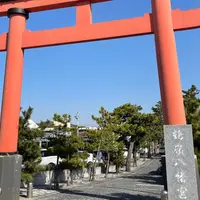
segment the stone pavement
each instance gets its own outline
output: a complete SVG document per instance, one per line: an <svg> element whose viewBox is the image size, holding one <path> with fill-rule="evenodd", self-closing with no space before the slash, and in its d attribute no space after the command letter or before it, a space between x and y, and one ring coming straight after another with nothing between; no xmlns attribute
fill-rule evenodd
<svg viewBox="0 0 200 200"><path fill-rule="evenodd" d="M159 170L160 164L159 159L152 159L139 168L133 172L128 174L124 174L121 176L114 178L109 178L105 181L95 181L85 185L77 186L71 187L73 188L60 189L58 194L54 194L44 197L39 197L38 200L160 200L160 195L163 188L163 179L161 175L159 175Z"/></svg>
<svg viewBox="0 0 200 200"><path fill-rule="evenodd" d="M37 200L41 198L50 196L55 195L60 193L60 191L58 191L46 188L47 189L43 189L35 188L33 190L33 199L37 199ZM92 183L88 181L88 178L86 178L86 179L74 181L74 184L69 186L66 186L66 184L60 184L62 190L69 189L71 189L75 187L91 184ZM112 173L108 174L107 179L119 178L123 176L128 176L130 173L131 172L127 172L123 171L122 173L118 174ZM139 165L136 167L134 167L133 166L131 174L132 173L135 171L136 171L142 166L146 166L144 165L150 161L148 159L144 160L142 157L141 159L139 159L137 163ZM102 174L95 177L95 182L101 182L105 180L106 180L104 176L106 175ZM21 195L20 200L24 200L27 199L26 196L26 189L21 189Z"/></svg>

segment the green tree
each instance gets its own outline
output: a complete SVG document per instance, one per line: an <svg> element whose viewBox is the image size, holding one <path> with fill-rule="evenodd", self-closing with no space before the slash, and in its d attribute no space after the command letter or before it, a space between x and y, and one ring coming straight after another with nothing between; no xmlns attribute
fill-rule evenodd
<svg viewBox="0 0 200 200"><path fill-rule="evenodd" d="M154 133L154 131L156 128L156 118L154 114L148 113L140 113L139 115L135 115L131 118L130 122L136 126L134 127L135 133L134 135L135 139L135 143L133 151L134 162L136 162L136 153L141 145L141 141L145 141L145 144L148 149L148 157L152 156L151 155L150 152L151 154L150 148L153 141L155 140L156 136ZM137 166L137 162L135 165Z"/></svg>
<svg viewBox="0 0 200 200"><path fill-rule="evenodd" d="M198 136L200 133L200 98L198 96L200 92L195 85L192 85L191 88L185 91L183 89L183 94L185 110L187 123L193 125L193 129L194 137Z"/></svg>
<svg viewBox="0 0 200 200"><path fill-rule="evenodd" d="M110 126L111 124L111 116L109 112L103 107L101 107L99 111L99 117L92 115L92 119L97 123L100 129L101 130L102 130ZM96 135L97 133L96 137L95 135L92 136L91 133L95 133L94 131L90 132L90 136L88 137L93 137L89 139L92 141L92 145L97 145L92 151L95 149L98 153L102 147L102 142L104 138L102 137L104 136L103 133L105 132L101 131L96 131ZM93 168L94 168L94 171L92 179L94 180L96 171L96 160L95 160ZM109 166L109 161L107 164L107 169ZM88 147L90 148L93 146ZM105 171L107 172L107 170ZM106 174L107 177L107 173Z"/></svg>
<svg viewBox="0 0 200 200"><path fill-rule="evenodd" d="M92 130L88 131L87 136L90 142L89 141L86 145L86 150L87 148L88 152L97 152L102 151L106 152L107 156L107 159L103 161L106 167L106 172L105 176L106 178L109 170L110 158L112 157L116 164L117 163L118 164L117 167L120 167L122 163L122 158L120 157L116 157L112 156L117 154L121 156L120 154L121 152L121 145L123 145L118 142L119 135L114 134L114 133L112 130L111 126L105 128L97 130ZM97 165L93 166L96 167L96 166Z"/></svg>
<svg viewBox="0 0 200 200"><path fill-rule="evenodd" d="M125 163L124 150L124 143L123 141L119 141L117 144L117 150L111 153L111 156L110 160L114 163L112 164L116 165L116 173L119 173L120 171L120 167L123 167Z"/></svg>
<svg viewBox="0 0 200 200"><path fill-rule="evenodd" d="M66 133L70 131L70 128L67 127L68 123L72 122L71 121L71 116L67 114L62 114L62 115L55 113L53 116L53 120L60 123L59 126L55 126L53 122L51 122L48 120L45 122L43 124L44 127L52 127L54 131L53 132L54 136L53 138L49 138L50 142L52 147L47 150L51 151L54 155L57 155L57 168L59 164L59 157L60 159L63 155L63 150L65 147L66 141L67 143L66 139L69 139L66 137Z"/></svg>
<svg viewBox="0 0 200 200"><path fill-rule="evenodd" d="M29 107L26 111L21 109L21 115L19 119L19 132L18 147L18 151L23 157L22 180L24 176L25 178L29 177L29 180L31 180L32 175L38 171L39 169L39 165L41 161L41 150L39 144L37 140L39 138L43 135L42 131L39 130L41 129L30 129L29 126L29 118L30 120L33 112L33 108Z"/></svg>
<svg viewBox="0 0 200 200"><path fill-rule="evenodd" d="M50 139L51 141L51 145L52 145L48 150L54 154L57 155L56 182L56 186L59 187L58 177L59 171L59 166L62 170L63 168L71 170L70 171L71 177L71 183L73 183L73 169L77 169L77 168L81 169L86 165L85 161L89 155L85 152L78 151L84 149L85 145L85 144L82 137L80 137L77 133L77 128L68 128L68 124L71 120L71 116L67 114L60 115L56 113L53 117L54 121L60 122L60 126L54 126L54 133L55 137ZM62 161L59 165L59 160L61 157Z"/></svg>
<svg viewBox="0 0 200 200"><path fill-rule="evenodd" d="M187 124L192 124L193 134L194 142L195 152L198 158L199 165L200 167L200 99L198 96L200 92L195 85L192 85L190 89L186 90L183 90L183 94L185 110L186 116Z"/></svg>
<svg viewBox="0 0 200 200"><path fill-rule="evenodd" d="M152 106L152 110L155 117L153 125L155 138L157 139L159 143L162 142L163 142L164 138L163 130L164 120L163 116L162 105L161 101L159 101L153 108Z"/></svg>
<svg viewBox="0 0 200 200"><path fill-rule="evenodd" d="M67 131L66 130L69 122L70 124L71 121L71 116L68 114L64 114L62 115L55 113L53 117L53 120L61 123L63 125L58 126L59 128L59 129Z"/></svg>
<svg viewBox="0 0 200 200"><path fill-rule="evenodd" d="M92 115L92 118L95 122L96 120L96 122L100 128L101 129L105 128L111 124L112 122L111 113L104 109L106 108L102 107L101 107L99 111L100 116L98 117L94 117L96 116Z"/></svg>
<svg viewBox="0 0 200 200"><path fill-rule="evenodd" d="M158 144L163 143L164 138L163 129L164 122L163 118L162 107L161 101L160 101L153 107L152 108L152 112L153 113L149 114L149 123L147 120L146 129L146 134L143 140L144 141L142 145L148 148L148 157L152 157L151 156L150 152L151 154L150 148L153 143L155 153L155 148L159 147L158 146Z"/></svg>
<svg viewBox="0 0 200 200"><path fill-rule="evenodd" d="M82 170L86 165L86 164L85 160L88 158L88 154L87 153L83 151L79 151L79 150L84 148L85 144L82 138L75 132L76 133L71 133L71 135L70 136L62 135L58 136L55 140L55 144L52 148L51 146L51 151L58 156L58 157L62 159L62 161L60 164L60 168L63 169L68 169L70 170L71 178L71 182L73 185L73 169L78 169Z"/></svg>
<svg viewBox="0 0 200 200"><path fill-rule="evenodd" d="M163 118L162 105L161 101L158 101L156 105L152 107L152 112L153 110L154 115L158 117L159 121L160 124L163 125L164 119Z"/></svg>
<svg viewBox="0 0 200 200"><path fill-rule="evenodd" d="M126 165L126 170L129 171L131 170L131 156L133 153L134 159L133 165L137 165L136 158L136 152L140 141L143 136L144 138L145 133L145 129L144 124L146 123L147 117L146 115L141 113L142 107L128 103L118 107L113 110L112 115L112 121L114 124L113 128L115 132L122 136L124 138L129 137L128 148L128 153Z"/></svg>
<svg viewBox="0 0 200 200"><path fill-rule="evenodd" d="M145 114L144 125L145 130L145 134L143 138L141 138L140 142L140 146L147 148L148 148L148 156L150 159L151 155L151 147L153 146L157 146L158 142L160 142L162 138L162 130L160 126L160 122L158 118L154 113L149 113L151 114ZM155 152L155 149L154 150Z"/></svg>
<svg viewBox="0 0 200 200"><path fill-rule="evenodd" d="M87 146L88 151L91 152L95 151L98 152L101 150L103 150L107 152L107 160L105 161L106 169L106 175L104 176L107 176L109 168L110 160L111 159L115 162L117 167L117 171L119 171L119 167L120 167L124 164L123 149L124 145L123 144L118 142L119 136L119 135L114 132L114 127L112 114L103 107L101 107L99 111L99 117L93 116L92 115L92 119L95 120L98 125L100 129L95 131L89 131L88 134L89 141L90 141ZM96 167L96 161L95 159L94 168L94 172ZM95 171L94 173L93 175L95 175ZM94 176L93 177L94 180Z"/></svg>
<svg viewBox="0 0 200 200"><path fill-rule="evenodd" d="M39 124L39 128L42 130L46 129L44 128L49 128L53 127L53 122L49 120L45 120L47 121L41 121Z"/></svg>

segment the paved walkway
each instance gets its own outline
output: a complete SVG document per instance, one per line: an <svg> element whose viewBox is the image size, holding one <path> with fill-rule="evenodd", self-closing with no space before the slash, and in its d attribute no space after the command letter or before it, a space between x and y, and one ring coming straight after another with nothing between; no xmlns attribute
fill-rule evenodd
<svg viewBox="0 0 200 200"><path fill-rule="evenodd" d="M47 197L61 193L59 192L61 191L57 191L48 189L35 189L37 188L33 189L33 199L40 199L44 197ZM106 180L104 177L104 174L101 175L96 177L95 180L95 184L96 182L101 183L109 180L113 180L113 178L118 178L123 176L127 176L131 173L125 172L122 173L118 175L116 174L109 174ZM63 190L70 189L78 187L82 187L86 186L87 188L87 185L91 185L91 182L88 181L88 179L85 179L85 180L77 182L73 182L75 183L71 186L62 185L61 188ZM133 172L137 170L142 166L149 162L148 160L140 159L138 161L138 167L134 167L132 171L134 171ZM26 189L21 189L21 196L20 200L28 199L26 197Z"/></svg>
<svg viewBox="0 0 200 200"><path fill-rule="evenodd" d="M36 198L42 200L160 200L160 194L163 189L163 184L162 177L158 174L157 170L160 164L158 159L150 161L140 168L133 173L126 174L114 179L108 179L105 181L98 181L88 184L71 188L62 189L56 194L41 198Z"/></svg>

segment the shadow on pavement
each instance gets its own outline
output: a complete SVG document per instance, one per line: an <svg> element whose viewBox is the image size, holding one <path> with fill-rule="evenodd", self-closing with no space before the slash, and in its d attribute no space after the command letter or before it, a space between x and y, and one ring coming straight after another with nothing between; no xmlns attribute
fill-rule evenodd
<svg viewBox="0 0 200 200"><path fill-rule="evenodd" d="M113 200L134 200L132 199L137 200L159 200L159 198L155 197L150 197L150 196L133 194L121 193L112 193L108 195L104 195L87 193L82 191L76 190L77 191L73 190L74 191L68 190L62 190L59 192L66 194L75 195L73 196L89 197L93 199L98 198L96 199Z"/></svg>
<svg viewBox="0 0 200 200"><path fill-rule="evenodd" d="M121 178L127 179L125 178L138 180L143 183L149 184L164 185L164 181L162 176L160 175L159 168L158 170L149 172L148 174L133 175L131 176L124 176Z"/></svg>
<svg viewBox="0 0 200 200"><path fill-rule="evenodd" d="M124 188L120 187L122 188L116 187L118 188L111 187L105 186L107 187L103 187L109 189L109 188L112 189L117 189L127 191L136 192L143 193L149 195L154 195L152 196L160 195L160 193L151 191L144 191L141 187L141 189L136 188L130 189Z"/></svg>

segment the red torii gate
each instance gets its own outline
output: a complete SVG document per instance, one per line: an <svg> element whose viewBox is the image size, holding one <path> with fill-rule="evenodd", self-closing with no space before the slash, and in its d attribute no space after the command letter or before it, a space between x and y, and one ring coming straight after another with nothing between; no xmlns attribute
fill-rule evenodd
<svg viewBox="0 0 200 200"><path fill-rule="evenodd" d="M178 65L174 32L189 29L200 28L200 8L196 9L184 11L176 10L171 10L170 0L152 0L152 13L145 14L141 17L92 24L92 17L91 4L108 1L110 0L37 0L24 1L17 0L0 3L0 16L7 15L10 19L8 33L3 33L0 37L0 51L7 51L3 98L2 102L2 106L0 130L0 153L13 153L17 152L18 131L18 125L20 110L20 103L22 83L23 63L23 50L31 48L85 42L134 36L150 34L155 34L155 39L158 68L161 94L165 124L174 125L186 123ZM71 27L62 28L58 28L50 30L36 31L32 32L26 29L26 22L30 12L37 12L46 10L62 8L76 6L76 25Z"/></svg>

